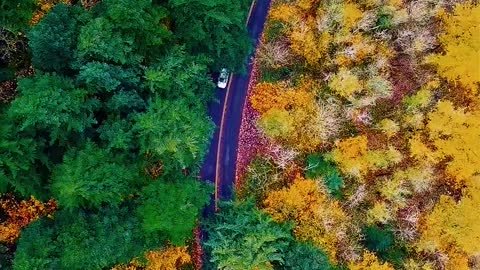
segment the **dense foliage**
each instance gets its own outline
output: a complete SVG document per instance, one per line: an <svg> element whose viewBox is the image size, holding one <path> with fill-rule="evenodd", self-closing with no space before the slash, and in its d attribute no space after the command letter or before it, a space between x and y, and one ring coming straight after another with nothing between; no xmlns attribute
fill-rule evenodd
<svg viewBox="0 0 480 270"><path fill-rule="evenodd" d="M0 194L6 194L1 200L0 231L1 269L105 269L145 259L150 262L147 269L167 269L192 262L186 246L190 243L202 209L209 201L211 188L197 180L200 165L207 150L214 127L207 114L207 103L211 101L215 89L210 75L223 66L235 71L242 71L245 57L252 47L244 24L250 1L196 1L106 0L100 1L28 0L2 1L0 8Z"/></svg>
<svg viewBox="0 0 480 270"><path fill-rule="evenodd" d="M480 137L480 62L479 38L480 8L478 1L458 0L324 0L273 0L262 41L257 51L256 66L240 140L244 150L238 158L247 167L239 169L239 200L254 196L261 211L270 215L276 222L294 224L293 237L296 242L307 241L319 249L338 267L349 269L442 269L451 270L480 268L479 223L475 218L480 214L479 190L480 156L478 152ZM320 259L319 266L305 259L306 264L300 269L321 269L327 264ZM293 260L284 251L285 267Z"/></svg>
<svg viewBox="0 0 480 270"><path fill-rule="evenodd" d="M260 142L238 177L236 199L219 205L220 209L203 225L205 269L257 270L262 269L347 269L354 270L429 269L463 270L480 268L480 224L478 220L480 205L480 62L480 7L477 0L273 0L256 59L245 114L249 135ZM253 49L244 23L251 1L211 0L13 0L0 0L0 217L0 269L192 269L193 229L199 222L199 214L210 199L211 188L196 179L215 127L207 114L207 104L212 101L214 86L209 75L224 67L235 72L244 70L245 56Z"/></svg>
<svg viewBox="0 0 480 270"><path fill-rule="evenodd" d="M211 257L210 260L212 269L314 269L322 270L333 269L329 260L323 251L308 243L299 243L293 240L291 224L277 224L270 216L256 208L252 201L237 203L229 203L222 206L222 210L208 226L209 238L205 246Z"/></svg>

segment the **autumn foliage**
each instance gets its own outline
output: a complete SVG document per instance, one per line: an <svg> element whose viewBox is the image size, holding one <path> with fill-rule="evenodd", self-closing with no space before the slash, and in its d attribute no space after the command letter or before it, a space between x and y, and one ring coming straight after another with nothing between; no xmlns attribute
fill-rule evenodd
<svg viewBox="0 0 480 270"><path fill-rule="evenodd" d="M0 207L6 215L7 219L0 224L0 242L12 243L16 241L20 234L21 229L26 226L31 222L43 216L47 216L51 217L57 207L56 202L52 199L45 203L43 203L32 196L27 200L17 201L15 197L11 195L5 195L0 201Z"/></svg>
<svg viewBox="0 0 480 270"><path fill-rule="evenodd" d="M480 267L479 209L480 139L480 34L480 7L476 1L390 0L332 1L296 0L292 1L273 1L258 57L259 76L248 97L252 108L258 112L257 128L278 148L294 149L297 153L290 167L304 167L294 178L279 178L288 168L272 165L276 175L266 182L267 174L256 178L258 190L267 190L262 209L279 222L294 223L294 235L297 241L310 241L327 253L331 260L348 269L476 269ZM266 184L274 180L276 189L268 189ZM269 159L273 154L265 150L264 156ZM334 193L328 191L332 186L336 182ZM329 163L334 169L323 169ZM254 182L249 175L249 183Z"/></svg>
<svg viewBox="0 0 480 270"><path fill-rule="evenodd" d="M187 246L179 247L172 246L164 249L158 250L148 251L144 256L147 263L143 263L141 259L134 259L131 263L124 265L119 265L112 268L111 270L178 270L183 268L191 263L191 257L187 250Z"/></svg>
<svg viewBox="0 0 480 270"><path fill-rule="evenodd" d="M317 181L297 178L290 187L277 191L270 192L264 203L264 210L271 215L278 222L292 221L295 225L294 232L297 238L304 241L311 241L327 251L332 259L336 259L337 247L343 239L338 236L346 234L346 225L349 219L347 215L336 201L330 199L326 193L325 189L321 187Z"/></svg>
<svg viewBox="0 0 480 270"><path fill-rule="evenodd" d="M253 108L263 114L259 121L259 125L268 137L286 144L291 147L307 151L311 151L320 145L322 140L319 134L316 122L319 116L318 107L311 101L315 98L314 93L318 86L310 79L304 78L299 86L292 86L285 83L263 83L256 85L250 98Z"/></svg>
<svg viewBox="0 0 480 270"><path fill-rule="evenodd" d="M436 65L439 74L455 84L459 84L467 89L470 93L474 95L478 92L480 80L480 37L478 34L480 31L480 6L466 4L464 5L457 5L453 13L441 12L440 17L444 25L442 33L439 38L444 53L438 54L434 54L427 58L428 63Z"/></svg>
<svg viewBox="0 0 480 270"><path fill-rule="evenodd" d="M186 247L172 247L164 250L147 252L145 256L148 261L147 267L144 269L149 270L174 270L179 269L187 264L191 263L191 258L188 252Z"/></svg>
<svg viewBox="0 0 480 270"><path fill-rule="evenodd" d="M35 0L37 6L37 10L34 12L33 17L30 22L33 25L37 24L56 4L62 3L67 4L71 4L71 0Z"/></svg>

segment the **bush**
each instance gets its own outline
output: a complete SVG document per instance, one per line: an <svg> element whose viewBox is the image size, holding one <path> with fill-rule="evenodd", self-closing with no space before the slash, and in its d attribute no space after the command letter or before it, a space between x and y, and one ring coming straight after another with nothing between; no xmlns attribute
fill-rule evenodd
<svg viewBox="0 0 480 270"><path fill-rule="evenodd" d="M285 254L284 262L285 261L283 266L279 267L279 269L292 270L333 270L334 268L325 252L309 243L305 243L293 241L289 249Z"/></svg>
<svg viewBox="0 0 480 270"><path fill-rule="evenodd" d="M322 178L323 182L327 187L330 194L337 198L341 198L342 196L341 190L344 186L344 182L341 176L339 171L334 164L326 160L319 154L312 154L307 157L307 166L306 177L310 179L315 179Z"/></svg>
<svg viewBox="0 0 480 270"><path fill-rule="evenodd" d="M393 26L393 20L392 22L393 17L392 15L384 13L380 13L378 16L376 23L377 28L382 31L384 30L388 30L392 28Z"/></svg>
<svg viewBox="0 0 480 270"><path fill-rule="evenodd" d="M247 197L253 197L256 202L259 203L265 199L268 192L282 188L286 184L285 180L281 177L278 169L276 168L271 160L260 157L256 157L250 163L245 176L244 182L238 190L237 193L238 199L243 200L247 199Z"/></svg>
<svg viewBox="0 0 480 270"><path fill-rule="evenodd" d="M287 67L282 67L278 69L268 68L266 68L262 69L260 73L261 76L259 81L262 82L277 82L287 78L287 77L291 75L291 70Z"/></svg>
<svg viewBox="0 0 480 270"><path fill-rule="evenodd" d="M407 255L407 251L405 246L403 244L396 240L392 230L392 227L388 225L382 228L375 225L364 227L363 232L365 236L363 243L367 249L376 253L379 258L390 263L396 267L396 269L402 265Z"/></svg>
<svg viewBox="0 0 480 270"><path fill-rule="evenodd" d="M288 248L289 243L292 241L291 228L289 225L276 223L271 216L256 208L251 201L239 203L228 203L221 206L222 211L218 212L213 221L208 225L207 230L209 237L205 243L206 251L211 254L210 261L217 266L215 269L229 269L233 270L256 269L271 269L271 264L282 264L284 261L283 257Z"/></svg>
<svg viewBox="0 0 480 270"><path fill-rule="evenodd" d="M282 22L276 21L269 21L271 22L267 22L265 27L264 32L265 42L270 42L277 39L283 35L285 27L285 26Z"/></svg>

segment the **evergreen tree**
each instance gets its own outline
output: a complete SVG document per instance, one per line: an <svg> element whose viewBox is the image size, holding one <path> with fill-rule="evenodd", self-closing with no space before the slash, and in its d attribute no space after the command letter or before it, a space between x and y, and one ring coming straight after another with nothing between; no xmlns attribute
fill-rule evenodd
<svg viewBox="0 0 480 270"><path fill-rule="evenodd" d="M120 155L114 155L105 150L98 147L93 143L88 142L83 149L73 149L65 155L63 163L57 166L53 174L53 183L52 185L53 193L60 206L68 209L83 208L99 208L106 204L116 206L120 204L134 189L137 184L141 183L140 179L139 170L132 161L127 161Z"/></svg>
<svg viewBox="0 0 480 270"><path fill-rule="evenodd" d="M187 101L183 99L171 101L156 98L151 103L147 112L138 116L136 127L139 133L140 145L140 153L149 157L155 160L161 160L165 165L167 171L194 167L198 165L202 160L207 150L209 139L211 138L213 130L213 124L207 117L205 109L198 106L189 106Z"/></svg>
<svg viewBox="0 0 480 270"><path fill-rule="evenodd" d="M41 158L42 140L35 140L18 131L10 124L4 120L0 122L0 194L13 190L26 197L32 195L41 198L46 198L46 183L43 182L36 168L36 161Z"/></svg>
<svg viewBox="0 0 480 270"><path fill-rule="evenodd" d="M26 229L22 231L20 239L19 239L13 263L13 269L18 270L47 269L59 269L58 250L54 241L56 233L54 228L52 226L52 220L40 219L29 225Z"/></svg>
<svg viewBox="0 0 480 270"><path fill-rule="evenodd" d="M152 4L152 1L144 0L105 0L98 4L95 10L97 16L82 27L78 42L78 48L79 64L96 60L99 61L125 65L138 65L147 60L152 60L159 56L162 51L163 47L170 38L170 33L166 27L161 21L166 18L167 12L164 7L158 5Z"/></svg>
<svg viewBox="0 0 480 270"><path fill-rule="evenodd" d="M29 34L30 45L32 52L32 64L36 69L48 72L54 72L64 73L68 71L74 58L78 33L78 23L76 18L82 9L75 7L71 7L64 4L58 4L33 28Z"/></svg>
<svg viewBox="0 0 480 270"><path fill-rule="evenodd" d="M167 237L174 245L184 245L186 240L192 237L197 218L202 208L206 205L210 198L209 193L205 186L193 179L182 177L183 179L178 179L174 182L164 182L161 180L157 180L144 188L137 213L142 222L142 227L145 233L154 237L159 234Z"/></svg>
<svg viewBox="0 0 480 270"><path fill-rule="evenodd" d="M252 50L252 43L248 36L245 24L248 7L251 2L244 0L237 1L219 0L195 0L191 1L177 0L169 0L168 3L171 10L173 20L175 26L173 31L180 40L185 43L189 52L195 55L204 54L214 59L212 66L213 69L218 70L223 66L235 71L241 71L246 55Z"/></svg>
<svg viewBox="0 0 480 270"><path fill-rule="evenodd" d="M25 78L19 81L18 86L19 96L12 102L7 114L12 120L19 124L20 131L31 129L37 130L37 135L46 132L49 134L51 144L58 140L62 143L66 143L69 134L73 132L79 133L83 132L85 128L89 127L96 122L93 116L93 110L98 107L98 101L94 99L89 99L87 91L76 88L70 79L53 74L40 74L30 78Z"/></svg>
<svg viewBox="0 0 480 270"><path fill-rule="evenodd" d="M161 59L157 65L151 67L145 71L146 86L151 93L158 93L160 97L172 100L183 98L191 104L201 104L205 105L213 96L214 85L208 75L207 65L212 61L206 57L194 57L186 53L184 47L173 47L166 56Z"/></svg>
<svg viewBox="0 0 480 270"><path fill-rule="evenodd" d="M247 202L245 203L237 204L229 203L222 206L222 211L217 214L207 230L209 237L205 245L211 256L210 261L216 265L216 269L230 269L234 270L257 269L271 269L271 264L284 264L284 253L287 251L289 243L292 239L290 227L284 224L282 225L274 222L272 218L268 215L255 208L253 202Z"/></svg>
<svg viewBox="0 0 480 270"><path fill-rule="evenodd" d="M14 32L26 30L28 28L28 24L32 17L35 9L35 0L0 0L0 28L4 28L11 32Z"/></svg>
<svg viewBox="0 0 480 270"><path fill-rule="evenodd" d="M75 211L77 212L61 211L55 214L55 220L41 219L31 224L22 232L13 263L15 270L47 269L74 270L92 269L93 270L109 268L118 263L127 263L133 258L140 256L148 249L160 246L159 242L152 239L147 243L139 228L141 228L135 215L131 215L132 207L124 206L120 208L112 208L104 207L97 212Z"/></svg>
<svg viewBox="0 0 480 270"><path fill-rule="evenodd" d="M335 269L329 260L329 259L325 252L320 249L309 243L295 242L291 244L290 248L286 251L285 256L285 261L284 265L279 267L280 269L291 270L331 270Z"/></svg>

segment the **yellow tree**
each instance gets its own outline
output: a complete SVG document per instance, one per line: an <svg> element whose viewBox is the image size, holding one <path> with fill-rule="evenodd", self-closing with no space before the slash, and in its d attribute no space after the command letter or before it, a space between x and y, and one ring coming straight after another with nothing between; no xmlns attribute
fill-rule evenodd
<svg viewBox="0 0 480 270"><path fill-rule="evenodd" d="M173 246L162 250L156 250L145 252L146 264L141 262L137 259L132 260L129 264L123 265L117 265L110 270L175 270L182 269L187 266L191 264L192 260L190 255L187 250L187 247L177 247Z"/></svg>
<svg viewBox="0 0 480 270"><path fill-rule="evenodd" d="M329 86L335 93L344 98L348 100L354 100L354 95L359 93L364 89L361 82L356 75L355 75L349 70L342 68L332 79Z"/></svg>
<svg viewBox="0 0 480 270"><path fill-rule="evenodd" d="M368 167L366 160L362 158L367 154L368 148L368 141L366 136L359 136L355 137L337 141L335 144L335 148L332 153L333 160L339 165L339 168L345 173L350 175L359 176L365 173Z"/></svg>
<svg viewBox="0 0 480 270"><path fill-rule="evenodd" d="M480 224L478 221L478 210L480 207L480 177L476 176L469 179L466 183L467 188L464 191L464 195L458 203L451 197L442 195L439 202L430 214L428 214L422 227L422 233L416 248L422 251L433 252L441 252L447 255L449 259L447 263L446 269L469 269L468 264L468 257L480 254Z"/></svg>
<svg viewBox="0 0 480 270"><path fill-rule="evenodd" d="M340 140L335 143L335 147L331 153L332 158L338 165L342 172L362 179L362 177L370 171L380 169L385 169L392 165L399 163L402 159L401 153L393 147L388 147L387 149L371 150L368 149L368 140L366 136L362 135L356 137Z"/></svg>
<svg viewBox="0 0 480 270"><path fill-rule="evenodd" d="M441 158L449 160L446 170L448 174L455 178L459 182L469 178L473 175L480 172L480 112L466 112L465 109L455 109L452 103L448 101L440 101L437 105L436 109L428 115L429 121L427 125L429 134L429 138L433 143L436 149L436 154Z"/></svg>
<svg viewBox="0 0 480 270"><path fill-rule="evenodd" d="M465 4L456 6L453 14L442 13L441 18L444 23L444 32L439 39L443 49L444 53L439 54L435 54L427 58L427 62L437 65L438 73L442 76L453 82L457 82L468 88L472 95L478 92L478 84L480 80L480 5Z"/></svg>
<svg viewBox="0 0 480 270"><path fill-rule="evenodd" d="M147 268L146 266L145 270L175 270L180 269L186 265L191 263L191 256L187 251L187 247L171 247L164 250L154 251L147 252L145 256L148 261Z"/></svg>
<svg viewBox="0 0 480 270"><path fill-rule="evenodd" d="M278 191L273 191L268 194L264 202L264 210L271 215L278 222L292 221L295 225L294 232L297 238L304 241L311 241L327 251L332 260L336 260L337 251L336 246L340 242L339 235L345 235L348 218L337 202L329 198L325 190L314 180L306 180L302 178L297 178L291 186Z"/></svg>
<svg viewBox="0 0 480 270"><path fill-rule="evenodd" d="M288 111L275 108L272 108L264 114L262 116L259 120L259 125L268 137L282 140L283 139L288 139L295 130L294 124L294 120Z"/></svg>
<svg viewBox="0 0 480 270"><path fill-rule="evenodd" d="M313 80L307 78L303 78L297 87L289 87L284 83L261 83L256 85L250 98L251 103L253 108L261 114L259 125L270 138L278 140L293 148L309 152L313 151L322 143L321 138L321 134L318 129L317 121L318 109L314 92L317 86Z"/></svg>

